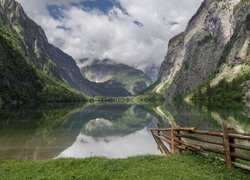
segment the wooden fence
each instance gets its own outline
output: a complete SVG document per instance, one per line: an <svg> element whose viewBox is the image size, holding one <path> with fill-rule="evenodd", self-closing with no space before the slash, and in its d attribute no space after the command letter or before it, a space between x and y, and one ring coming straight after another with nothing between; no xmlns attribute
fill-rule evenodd
<svg viewBox="0 0 250 180"><path fill-rule="evenodd" d="M224 158L220 159L226 162L228 168L231 168L232 166L236 167L250 171L250 166L245 165L242 163L250 161L250 135L246 135L237 133L232 133L232 129L229 129L225 123L223 123L223 131L219 132L206 131L202 130L198 130L194 127L188 128L183 127L163 128L157 127L150 130L157 144L160 151L165 154L170 154L174 156L176 149L181 153L186 150L190 150L198 153L207 154L207 152L223 155ZM238 151L244 152L240 154ZM248 151L248 153L245 152Z"/></svg>

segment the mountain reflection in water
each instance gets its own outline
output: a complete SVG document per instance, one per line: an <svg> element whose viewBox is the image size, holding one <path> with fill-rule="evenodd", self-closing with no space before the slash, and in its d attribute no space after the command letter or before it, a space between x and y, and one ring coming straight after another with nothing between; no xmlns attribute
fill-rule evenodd
<svg viewBox="0 0 250 180"><path fill-rule="evenodd" d="M160 153L149 130L150 128L155 127L158 122L161 127L169 127L172 125L179 125L185 127L196 127L199 129L221 131L221 122L226 119L229 125L242 133L250 133L250 116L248 110L214 110L189 106L183 104L160 105L153 107L123 104L102 104L98 105L94 104L90 105L78 104L58 104L56 105L44 105L33 108L25 108L19 109L7 108L0 110L0 159L8 160L13 159L17 160L22 159L29 159L34 160L49 159L65 157L72 157L79 158L97 156L104 156L112 158L121 158L138 155L153 154L158 154Z"/></svg>
<svg viewBox="0 0 250 180"><path fill-rule="evenodd" d="M152 136L147 127L139 131L123 136L118 136L100 137L96 138L91 136L89 136L82 134L79 135L73 145L61 153L57 158L64 157L72 157L83 158L88 157L101 156L113 158L125 158L130 156L141 155L154 154L156 155L161 153L156 147L155 142Z"/></svg>

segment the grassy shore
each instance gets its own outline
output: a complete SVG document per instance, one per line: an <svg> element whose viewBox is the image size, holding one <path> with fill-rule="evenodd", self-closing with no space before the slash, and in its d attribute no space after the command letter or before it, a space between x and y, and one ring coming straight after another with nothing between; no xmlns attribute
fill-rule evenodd
<svg viewBox="0 0 250 180"><path fill-rule="evenodd" d="M203 156L188 153L181 155L176 155L174 159L170 157L156 156L148 156L134 157L126 159L89 158L85 159L63 159L43 161L0 161L0 179L58 179L103 179L177 179L224 179L229 180L242 179L240 180L249 179L250 173L248 172L237 169L227 169L225 165L221 162L212 158L208 158Z"/></svg>

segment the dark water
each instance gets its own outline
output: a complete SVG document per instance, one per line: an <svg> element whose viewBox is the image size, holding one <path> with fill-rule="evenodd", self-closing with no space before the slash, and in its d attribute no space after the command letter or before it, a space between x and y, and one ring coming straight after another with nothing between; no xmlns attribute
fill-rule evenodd
<svg viewBox="0 0 250 180"><path fill-rule="evenodd" d="M229 126L234 127L238 132L245 133L250 133L250 114L248 110L219 110L215 111L204 108L197 108L181 104L164 106L148 107L135 105L119 104L87 105L79 104L59 104L55 105L45 105L37 107L7 108L0 110L0 159L30 159L34 160L58 158L63 157L73 157L80 158L96 156L104 156L114 158L122 158L135 155L156 154L160 154L150 133L149 129L153 127L158 123L163 127L169 127L173 125L177 125L188 127L196 127L200 129L213 130L221 130L221 121L226 120Z"/></svg>

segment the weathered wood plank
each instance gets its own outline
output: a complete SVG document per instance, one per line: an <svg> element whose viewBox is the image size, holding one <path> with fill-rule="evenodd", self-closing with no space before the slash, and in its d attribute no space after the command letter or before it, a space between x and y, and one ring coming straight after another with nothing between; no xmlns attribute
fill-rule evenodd
<svg viewBox="0 0 250 180"><path fill-rule="evenodd" d="M216 145L224 146L224 144L222 143L214 142L202 139L202 138L192 136L180 134L177 134L174 136L181 137L189 139L192 139L193 140L202 142Z"/></svg>
<svg viewBox="0 0 250 180"><path fill-rule="evenodd" d="M180 137L189 139L202 142L206 143L211 144L217 145L224 146L224 143L213 142L211 141L205 140L201 138L187 135L179 134L175 134L176 137ZM250 146L241 145L233 143L235 142L231 140L230 143L230 147L236 148L244 150L250 150Z"/></svg>
<svg viewBox="0 0 250 180"><path fill-rule="evenodd" d="M198 152L198 151L202 151L201 147L196 145L192 145L182 141L180 141L177 139L173 140L177 143L182 145L183 146L187 147L187 149L192 150ZM171 142L171 138L165 135L161 134L161 136L167 139Z"/></svg>
<svg viewBox="0 0 250 180"><path fill-rule="evenodd" d="M237 144L230 143L230 147L232 147L244 150L250 150L250 146L241 145Z"/></svg>
<svg viewBox="0 0 250 180"><path fill-rule="evenodd" d="M242 160L250 161L250 156L245 155L236 153L231 153L231 156Z"/></svg>
<svg viewBox="0 0 250 180"><path fill-rule="evenodd" d="M231 163L236 167L239 168L250 171L250 166L245 165L234 162Z"/></svg>
<svg viewBox="0 0 250 180"><path fill-rule="evenodd" d="M246 135L236 134L229 134L229 138L230 137L237 139L246 140L250 141L250 136Z"/></svg>
<svg viewBox="0 0 250 180"><path fill-rule="evenodd" d="M225 150L224 150L217 148L203 147L202 147L204 150L210 152L220 154L225 155ZM245 155L241 155L237 153L231 153L231 156L242 160L250 161L250 156Z"/></svg>
<svg viewBox="0 0 250 180"><path fill-rule="evenodd" d="M153 137L157 145L157 147L161 152L163 155L163 151L158 142L152 130L150 130Z"/></svg>
<svg viewBox="0 0 250 180"><path fill-rule="evenodd" d="M202 130L194 130L192 126L192 128L183 128L175 129L181 131L192 132L193 134L208 135L214 136L223 137L223 133L221 132L217 132ZM250 135L237 133L238 134L234 133L229 133L229 137L232 137L236 139L249 140L250 140ZM171 129L172 128L159 128L161 129L152 128L153 131L157 130L162 131L169 131L170 133Z"/></svg>
<svg viewBox="0 0 250 180"><path fill-rule="evenodd" d="M179 130L176 130L176 132L178 136L177 137L179 141L182 141L180 134L181 136L181 134ZM183 150L179 149L179 153L182 153L182 151ZM180 142L179 145L181 145Z"/></svg>
<svg viewBox="0 0 250 180"><path fill-rule="evenodd" d="M166 146L165 145L161 140L161 136L153 132L152 133L152 134L154 137L158 145L162 150L161 152L163 153L163 152L167 155L170 153Z"/></svg>
<svg viewBox="0 0 250 180"><path fill-rule="evenodd" d="M245 154L240 154L236 152L236 148L244 150L250 150L250 146L238 144L235 144L235 139L250 140L250 136L242 134L230 133L225 122L223 122L223 132L215 132L200 130L196 130L196 128L184 128L178 127L162 129L158 126L154 129L149 129L154 137L156 142L160 148L160 150L166 154L171 153L173 157L175 149L179 149L180 151L185 150L190 150L194 151L198 153L210 152L222 155L226 157L225 161L230 169L233 166L243 169L250 170L250 167L242 164L236 163L235 160L238 159L250 161L250 156L244 155ZM189 139L209 144L219 145L225 148L214 148L214 147L190 144L183 141L183 138ZM223 143L218 142L214 142L210 140L206 140L202 137L206 137L211 136L219 137L223 139ZM166 146L163 142L169 143L170 147L170 151ZM168 135L162 132L168 132L171 134ZM202 135L199 137L193 135L195 135ZM187 132L184 134L180 133L182 132ZM191 135L186 134L190 133Z"/></svg>
<svg viewBox="0 0 250 180"><path fill-rule="evenodd" d="M165 154L166 155L170 154L169 153L168 149L166 147L163 142L162 142L160 138L156 138L158 143L162 149L162 150Z"/></svg>
<svg viewBox="0 0 250 180"><path fill-rule="evenodd" d="M171 145L171 140L170 139L172 138L167 138L162 135L159 135L154 133L155 137L156 136L170 145ZM184 150L187 150L186 146L176 145L174 146L178 149ZM170 150L169 151L170 153Z"/></svg>

